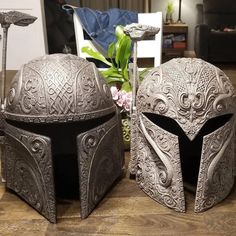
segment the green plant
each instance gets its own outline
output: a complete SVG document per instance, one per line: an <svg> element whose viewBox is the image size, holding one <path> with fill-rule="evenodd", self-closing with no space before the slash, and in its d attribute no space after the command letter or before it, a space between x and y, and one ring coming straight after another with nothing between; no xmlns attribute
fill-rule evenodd
<svg viewBox="0 0 236 236"><path fill-rule="evenodd" d="M166 8L166 13L171 14L174 12L174 7L173 2L168 2Z"/></svg>
<svg viewBox="0 0 236 236"><path fill-rule="evenodd" d="M82 48L82 52L84 52L96 59L104 63L110 67L101 72L109 84L116 84L118 83L121 90L123 90L127 92L131 91L131 84L129 78L128 67L129 61L132 51L132 42L129 36L125 35L124 31L123 30L123 26L117 26L115 32L116 38L116 42L114 42L110 43L108 49L107 53L108 59L107 59L99 52L94 51L94 50L89 47L84 47Z"/></svg>

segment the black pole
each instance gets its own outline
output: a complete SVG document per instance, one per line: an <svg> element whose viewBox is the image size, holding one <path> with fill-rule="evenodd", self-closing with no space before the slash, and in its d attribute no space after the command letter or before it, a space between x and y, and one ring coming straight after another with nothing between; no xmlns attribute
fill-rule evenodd
<svg viewBox="0 0 236 236"><path fill-rule="evenodd" d="M183 24L182 20L181 19L181 8L182 0L179 0L179 11L177 23Z"/></svg>

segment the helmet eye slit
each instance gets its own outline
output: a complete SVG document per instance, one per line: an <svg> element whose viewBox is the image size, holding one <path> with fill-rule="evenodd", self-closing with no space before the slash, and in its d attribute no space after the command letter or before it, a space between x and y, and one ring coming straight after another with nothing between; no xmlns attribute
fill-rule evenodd
<svg viewBox="0 0 236 236"><path fill-rule="evenodd" d="M233 114L227 114L219 116L210 119L205 123L198 134L198 135L203 136L204 136L211 133L215 131L219 128L225 125L233 116Z"/></svg>

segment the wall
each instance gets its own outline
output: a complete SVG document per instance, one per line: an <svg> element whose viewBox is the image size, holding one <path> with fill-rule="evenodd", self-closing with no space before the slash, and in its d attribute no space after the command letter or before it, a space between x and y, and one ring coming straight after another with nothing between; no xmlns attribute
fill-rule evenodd
<svg viewBox="0 0 236 236"><path fill-rule="evenodd" d="M196 4L202 3L204 1L202 0L182 0L182 6L181 17L182 21L186 23L189 26L188 31L188 50L193 51L194 49L194 30L195 26L197 23L197 11ZM166 0L151 0L151 10L152 12L161 11L163 12L163 17L165 17L166 11L165 9L167 4L170 1ZM171 0L174 4L174 9L173 19L176 20L178 19L179 0Z"/></svg>
<svg viewBox="0 0 236 236"><path fill-rule="evenodd" d="M26 27L22 27L18 26L12 24L8 30L7 55L7 70L18 70L21 66L23 64L34 58L45 55L47 51L47 47L46 34L44 24L44 19L43 4L42 0L7 0L0 0L0 11L8 11L13 10L23 12L31 15L37 17L37 20L32 24ZM2 62L2 46L3 40L0 40L0 66ZM3 31L0 26L0 33L2 36Z"/></svg>
<svg viewBox="0 0 236 236"><path fill-rule="evenodd" d="M125 9L135 10L139 12L143 12L146 7L146 3L149 1L139 0L102 0L98 1L90 0L66 0L67 3L70 4L77 6L86 7L103 11L108 9L111 8L116 8L114 7Z"/></svg>

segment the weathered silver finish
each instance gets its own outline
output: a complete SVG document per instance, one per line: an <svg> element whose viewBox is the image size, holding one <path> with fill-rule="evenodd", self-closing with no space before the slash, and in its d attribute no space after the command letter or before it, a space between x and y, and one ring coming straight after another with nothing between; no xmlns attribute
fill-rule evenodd
<svg viewBox="0 0 236 236"><path fill-rule="evenodd" d="M122 156L122 149L120 143L120 138L117 134L117 130L119 130L119 122L117 117L113 117L112 119L105 124L99 126L95 129L89 130L88 132L80 134L77 138L78 152L78 156L79 168L81 209L81 217L83 218L87 217L99 202L117 178L117 177L121 175L122 159L117 157Z"/></svg>
<svg viewBox="0 0 236 236"><path fill-rule="evenodd" d="M7 49L7 40L8 30L11 24L13 24L19 26L28 26L28 25L33 23L37 18L28 14L16 11L10 11L8 12L0 12L0 22L1 26L3 29L3 40L2 59L2 79L1 98L1 104L4 104L5 95L5 87L6 73L6 69Z"/></svg>
<svg viewBox="0 0 236 236"><path fill-rule="evenodd" d="M137 91L139 83L139 77L137 61L137 42L148 38L153 37L160 31L160 28L154 27L149 25L145 25L136 23L131 24L124 27L124 33L130 37L134 44L133 51L133 63L129 65L129 75L131 79L132 77L131 85L132 83L132 97L131 118L131 146L130 144L131 159L129 163L129 169L131 174L135 174L137 169L136 157L137 145L136 139L137 137L137 117L136 104L137 98L136 100Z"/></svg>
<svg viewBox="0 0 236 236"><path fill-rule="evenodd" d="M162 117L166 117L170 118L176 122L183 132L188 142L192 143L198 138L204 128L208 127L210 121L214 118L228 117L221 126L212 131L207 131L202 137L202 145L198 146L201 151L199 158L200 165L199 170L196 189L195 212L201 212L213 206L222 200L229 194L234 182L234 173L235 153L234 148L235 110L236 98L233 86L225 74L218 68L200 59L181 58L170 61L151 71L140 86L137 97L137 117L134 123L136 126L136 149L129 165L131 174L136 174L137 181L141 189L154 199L160 203L181 212L185 212L184 190L182 177L185 166L184 166L180 150L180 136L174 131L168 131L158 125ZM188 152L188 160L193 157L194 153Z"/></svg>
<svg viewBox="0 0 236 236"><path fill-rule="evenodd" d="M114 103L108 86L98 72L94 64L83 59L69 54L54 54L36 59L22 66L22 69L17 73L12 82L7 99L7 104L5 114L6 118L8 119L33 123L41 123L64 122L87 120L101 117L116 111L116 107Z"/></svg>
<svg viewBox="0 0 236 236"><path fill-rule="evenodd" d="M124 32L125 34L130 36L130 38L134 41L139 41L145 39L149 38L147 37L152 37L156 35L160 30L161 29L153 26L140 24L138 23L133 23L124 27Z"/></svg>
<svg viewBox="0 0 236 236"><path fill-rule="evenodd" d="M11 11L7 12L0 12L0 22L1 26L3 29L3 38L2 59L2 70L1 83L1 87L0 116L0 131L1 159L2 179L4 182L5 178L5 172L4 168L5 164L4 147L4 139L3 135L4 125L4 111L5 107L6 87L6 72L7 50L7 44L8 30L11 24L13 24L19 26L26 26L33 23L37 18L28 14L16 11ZM0 35L0 39L2 38Z"/></svg>
<svg viewBox="0 0 236 236"><path fill-rule="evenodd" d="M131 67L133 71L132 72L130 68L130 78L132 78L132 104L131 113L135 113L136 105L136 97L138 85L138 80L139 76L138 75L137 56L137 42L142 40L147 39L150 37L154 37L160 30L161 29L156 27L135 23L131 23L133 24L126 25L124 28L124 33L130 37L134 44L133 47L133 66L129 66Z"/></svg>
<svg viewBox="0 0 236 236"><path fill-rule="evenodd" d="M7 98L5 114L7 122L5 128L7 153L6 166L6 176L7 186L16 192L51 222L56 223L55 198L56 191L54 184L58 184L58 180L52 177L56 167L63 171L73 171L65 166L53 166L53 159L57 164L60 156L68 156L65 160L76 160L78 170L73 177L79 179L77 188L80 193L81 207L81 218L87 217L102 198L114 182L122 173L123 163L122 140L121 128L119 115L111 95L109 87L99 73L94 64L78 57L68 54L53 54L36 59L24 65L14 78ZM72 147L66 152L66 147L70 146L74 138L77 149ZM59 127L64 128L63 137L58 137ZM55 144L55 139L59 144L53 146L55 150L51 153L50 143ZM56 123L58 128L52 128ZM73 153L73 149L78 150ZM69 129L72 125L73 129Z"/></svg>
<svg viewBox="0 0 236 236"><path fill-rule="evenodd" d="M228 196L234 184L234 172L235 154L234 143L235 139L234 135L235 117L229 121L223 126L214 132L207 135L203 138L202 156L200 166L197 188L195 204L195 212L200 212L209 208L213 206L221 201Z"/></svg>
<svg viewBox="0 0 236 236"><path fill-rule="evenodd" d="M44 216L52 223L56 223L56 202L54 188L53 166L51 152L51 140L47 137L20 129L6 123L5 131L6 141L5 145L6 163L6 186L14 191L27 202Z"/></svg>

